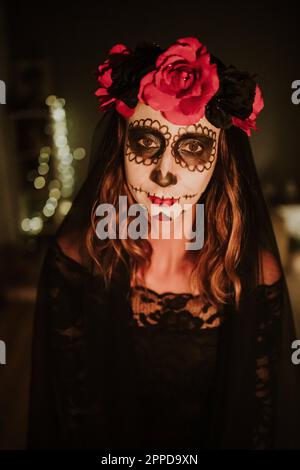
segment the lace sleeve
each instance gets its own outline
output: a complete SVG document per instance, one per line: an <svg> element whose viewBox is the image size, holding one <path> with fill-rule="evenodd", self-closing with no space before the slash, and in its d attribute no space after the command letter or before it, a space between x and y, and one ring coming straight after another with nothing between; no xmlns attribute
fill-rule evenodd
<svg viewBox="0 0 300 470"><path fill-rule="evenodd" d="M65 255L55 244L49 251L45 259L40 279L35 314L32 353L32 366L29 413L29 432L28 441L30 448L60 447L67 444L71 447L76 438L77 423L80 418L80 412L84 407L84 372L83 368L84 342L84 333L82 313L83 268L77 263Z"/></svg>
<svg viewBox="0 0 300 470"><path fill-rule="evenodd" d="M282 306L283 282L280 278L279 280L270 285L260 285L257 289L261 289L262 307L259 313L259 319L257 341L256 368L255 410L254 444L254 448L259 449L271 448L273 439L272 431L274 428L274 402L276 386L277 367L279 354L280 317Z"/></svg>

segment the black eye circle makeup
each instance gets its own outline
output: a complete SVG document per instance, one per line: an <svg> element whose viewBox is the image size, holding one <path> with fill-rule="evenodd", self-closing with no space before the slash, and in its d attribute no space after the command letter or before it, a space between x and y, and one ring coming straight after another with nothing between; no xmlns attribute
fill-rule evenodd
<svg viewBox="0 0 300 470"><path fill-rule="evenodd" d="M171 151L175 160L181 167L186 168L190 171L195 171L202 172L210 169L215 158L217 138L216 132L209 128L200 124L196 125L192 125L187 128L180 128L173 140L171 146Z"/></svg>
<svg viewBox="0 0 300 470"><path fill-rule="evenodd" d="M190 171L195 171L202 172L210 169L215 158L216 150L217 136L216 132L203 125L199 124L181 128L173 138L171 145L171 151L176 163ZM127 134L125 154L129 161L148 166L157 163L164 153L171 140L172 136L167 125L162 125L158 120L154 120L147 118L133 121L129 124Z"/></svg>
<svg viewBox="0 0 300 470"><path fill-rule="evenodd" d="M158 120L153 120L149 118L145 119L136 120L129 124L126 145L125 155L128 157L129 161L134 161L138 164L142 163L147 166L157 163L159 159L164 152L171 138L171 135L166 125L161 125Z"/></svg>

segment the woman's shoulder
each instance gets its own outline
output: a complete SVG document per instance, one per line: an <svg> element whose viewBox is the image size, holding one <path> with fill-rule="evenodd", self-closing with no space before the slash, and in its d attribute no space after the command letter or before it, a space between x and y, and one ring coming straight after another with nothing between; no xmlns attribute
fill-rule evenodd
<svg viewBox="0 0 300 470"><path fill-rule="evenodd" d="M59 240L55 239L50 244L48 248L45 261L48 267L55 269L55 271L59 271L65 275L79 273L83 274L83 273L87 272L87 267L84 263L83 258L80 253L76 245L67 244Z"/></svg>
<svg viewBox="0 0 300 470"><path fill-rule="evenodd" d="M69 261L75 265L82 266L83 262L82 247L81 248L82 240L82 236L75 232L67 237L60 237L54 240L54 248L60 255L64 257L66 261Z"/></svg>
<svg viewBox="0 0 300 470"><path fill-rule="evenodd" d="M276 283L283 278L282 270L280 260L270 251L265 249L261 249L259 253L259 284L266 285L272 285Z"/></svg>

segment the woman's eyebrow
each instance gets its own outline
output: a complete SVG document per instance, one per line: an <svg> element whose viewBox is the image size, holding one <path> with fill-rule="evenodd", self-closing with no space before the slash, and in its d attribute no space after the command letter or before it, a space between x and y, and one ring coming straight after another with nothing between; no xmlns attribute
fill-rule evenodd
<svg viewBox="0 0 300 470"><path fill-rule="evenodd" d="M209 142L214 142L215 138L212 136L206 134L206 133L196 131L198 132L187 132L183 134L182 133L178 139L178 141L180 141L186 139L192 138L196 139L199 138L203 138Z"/></svg>
<svg viewBox="0 0 300 470"><path fill-rule="evenodd" d="M130 126L129 129L130 131L139 130L152 131L161 133L163 135L159 130L160 129L155 128L151 126L140 125L136 125L134 126Z"/></svg>
<svg viewBox="0 0 300 470"><path fill-rule="evenodd" d="M150 133L158 137L158 138L165 139L165 135L158 129L150 126L137 125L139 126L133 126L128 129L128 131L129 133L134 135L136 133L138 134L144 132L149 134Z"/></svg>

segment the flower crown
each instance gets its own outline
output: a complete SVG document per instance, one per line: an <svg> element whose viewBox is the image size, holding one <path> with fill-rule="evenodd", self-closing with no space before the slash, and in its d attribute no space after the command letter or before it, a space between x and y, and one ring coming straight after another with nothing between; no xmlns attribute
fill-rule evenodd
<svg viewBox="0 0 300 470"><path fill-rule="evenodd" d="M99 98L100 108L103 112L114 106L117 111L127 119L133 114L139 101L159 111L168 120L177 125L188 125L196 123L205 116L208 121L217 128L227 129L233 125L239 127L250 136L251 130L257 130L256 119L264 105L260 88L249 73L240 71L231 65L227 67L218 59L207 52L207 48L193 37L179 39L164 51L158 44L145 42L138 44L134 52L122 44L117 44L110 49L108 58L99 67L98 81L100 86L95 94Z"/></svg>

